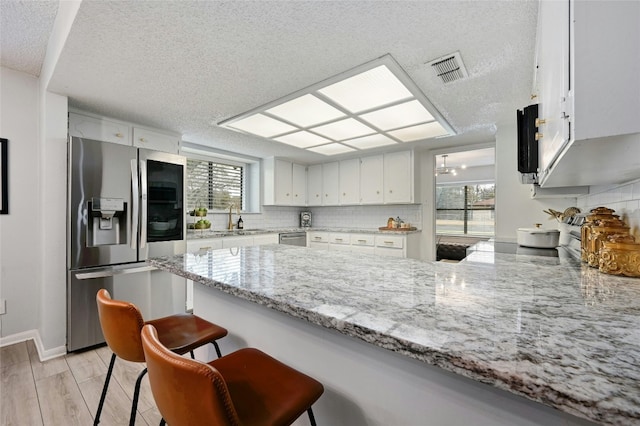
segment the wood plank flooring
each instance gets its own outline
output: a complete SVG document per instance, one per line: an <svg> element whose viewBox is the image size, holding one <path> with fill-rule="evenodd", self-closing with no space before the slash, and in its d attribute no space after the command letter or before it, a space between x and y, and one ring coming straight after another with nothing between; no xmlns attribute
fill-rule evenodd
<svg viewBox="0 0 640 426"><path fill-rule="evenodd" d="M71 354L41 363L32 340L0 348L0 426L45 426L91 425L97 408L112 352L106 347L76 354ZM134 386L138 375L145 365L117 359L100 421L100 426L121 425L128 425ZM136 425L145 426L154 426L159 424L161 416L156 407L151 393L147 375L142 384L136 420Z"/></svg>

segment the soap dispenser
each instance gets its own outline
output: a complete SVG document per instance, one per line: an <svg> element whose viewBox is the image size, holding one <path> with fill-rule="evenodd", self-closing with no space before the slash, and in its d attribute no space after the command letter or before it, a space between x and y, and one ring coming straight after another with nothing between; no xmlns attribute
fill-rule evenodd
<svg viewBox="0 0 640 426"><path fill-rule="evenodd" d="M242 216L240 216L237 222L237 229L243 229L243 221L241 217Z"/></svg>

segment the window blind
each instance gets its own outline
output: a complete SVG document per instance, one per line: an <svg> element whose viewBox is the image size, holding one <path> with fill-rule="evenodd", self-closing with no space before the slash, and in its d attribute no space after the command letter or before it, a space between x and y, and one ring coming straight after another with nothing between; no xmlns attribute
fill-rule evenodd
<svg viewBox="0 0 640 426"><path fill-rule="evenodd" d="M187 159L187 209L191 210L197 207L205 207L210 210L227 210L231 204L235 204L236 208L242 209L244 168L241 166L194 159Z"/></svg>

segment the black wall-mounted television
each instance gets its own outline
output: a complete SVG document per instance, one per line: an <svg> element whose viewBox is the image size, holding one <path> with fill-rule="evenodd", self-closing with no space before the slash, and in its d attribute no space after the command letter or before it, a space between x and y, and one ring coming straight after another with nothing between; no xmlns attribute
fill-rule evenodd
<svg viewBox="0 0 640 426"><path fill-rule="evenodd" d="M537 126L536 128L536 120L538 117L538 104L534 104L526 107L522 110L517 110L517 127L518 139L517 143L518 169L519 173L536 173L538 170L538 142L536 139Z"/></svg>

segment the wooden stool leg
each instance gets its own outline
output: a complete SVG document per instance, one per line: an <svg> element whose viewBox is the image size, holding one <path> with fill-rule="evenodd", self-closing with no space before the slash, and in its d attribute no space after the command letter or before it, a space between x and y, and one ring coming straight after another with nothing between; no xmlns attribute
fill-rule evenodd
<svg viewBox="0 0 640 426"><path fill-rule="evenodd" d="M100 418L107 392L115 361L116 357L115 353L113 353L110 362L101 397L94 421L94 426L96 426L99 424Z"/></svg>
<svg viewBox="0 0 640 426"><path fill-rule="evenodd" d="M137 407L141 384L142 379L147 372L147 368L145 368L139 375L136 381L133 399L130 419L129 426L135 426L135 419L136 415Z"/></svg>

